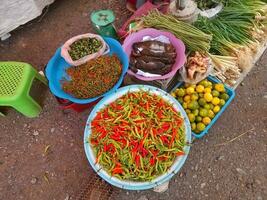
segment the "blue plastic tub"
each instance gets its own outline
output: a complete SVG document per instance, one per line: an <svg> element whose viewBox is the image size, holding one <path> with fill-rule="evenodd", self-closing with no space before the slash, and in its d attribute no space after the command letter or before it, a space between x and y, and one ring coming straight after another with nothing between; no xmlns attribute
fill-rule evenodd
<svg viewBox="0 0 267 200"><path fill-rule="evenodd" d="M192 131L192 135L196 138L200 139L201 138L208 133L209 130L222 114L232 101L233 100L235 96L235 92L234 90L230 88L225 85L225 87L226 91L229 96L229 98L225 104L221 109L215 116L212 120L210 124L206 127L206 129L198 134L197 134ZM219 80L211 76L210 75L207 79L212 82L215 83L222 83ZM178 88L179 88L184 85L184 82L179 82L172 91L173 91Z"/></svg>
<svg viewBox="0 0 267 200"><path fill-rule="evenodd" d="M65 79L69 80L70 79L66 73L66 69L70 67L71 67L64 59L60 54L62 48L58 48L56 52L47 65L45 72L48 80L49 82L49 87L52 93L56 96L63 99L66 99L72 102L79 104L87 104L95 101L100 98L112 93L113 92L117 89L119 88L128 69L129 63L127 55L125 53L122 48L121 44L117 41L111 38L104 38L110 49L109 55L114 54L116 54L119 58L122 64L122 73L118 81L113 87L112 89L101 95L97 97L86 99L78 99L67 93L62 90L61 83L62 80Z"/></svg>

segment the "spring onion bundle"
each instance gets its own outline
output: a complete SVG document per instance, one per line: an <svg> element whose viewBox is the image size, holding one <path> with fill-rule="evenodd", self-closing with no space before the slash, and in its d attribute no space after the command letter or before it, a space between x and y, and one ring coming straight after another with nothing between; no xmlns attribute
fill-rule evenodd
<svg viewBox="0 0 267 200"><path fill-rule="evenodd" d="M175 36L183 41L187 47L189 51L193 51L208 52L210 48L210 43L212 39L212 36L203 32L197 28L187 23L177 20L174 16L161 14L158 10L153 10L147 15L142 17L141 20L143 24L144 27L151 27L162 30L165 30L174 34Z"/></svg>

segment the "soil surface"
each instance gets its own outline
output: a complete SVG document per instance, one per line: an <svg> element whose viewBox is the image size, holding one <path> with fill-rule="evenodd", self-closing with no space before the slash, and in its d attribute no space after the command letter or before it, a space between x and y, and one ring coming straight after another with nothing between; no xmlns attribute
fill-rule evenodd
<svg viewBox="0 0 267 200"><path fill-rule="evenodd" d="M143 200L170 199L231 199L235 200L239 199L264 200L267 196L267 136L267 81L267 53L266 51L256 66L236 91L236 98L205 137L194 141L188 159L179 173L170 181L169 190L161 194L150 191L125 191L114 188L99 180L86 159L83 147L83 130L90 110L80 113L72 111L63 111L52 94L46 89L37 88L39 94L44 100L43 112L38 118L30 119L25 117L13 110L9 111L6 117L0 117L0 199L7 200L60 200L77 199L82 189L88 188L92 190L100 189L89 195L88 199L99 199L100 193L104 191L114 192L111 199ZM0 43L0 60L22 61L32 64L37 70L44 70L45 66L58 47L71 37L79 34L93 31L89 18L89 13L96 9L103 9L110 8L114 10L117 18L116 22L118 27L130 15L125 9L125 2L121 0L114 1L63 0L65 1L57 1L48 8L44 15L12 32L12 37L6 41ZM247 133L232 142L229 141L243 133Z"/></svg>

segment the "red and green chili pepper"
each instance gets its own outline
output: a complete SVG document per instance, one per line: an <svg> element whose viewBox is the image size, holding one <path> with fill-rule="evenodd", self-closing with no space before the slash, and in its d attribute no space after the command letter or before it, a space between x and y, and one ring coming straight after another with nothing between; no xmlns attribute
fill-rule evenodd
<svg viewBox="0 0 267 200"><path fill-rule="evenodd" d="M108 173L121 179L137 181L149 181L166 172L171 166L177 156L184 156L183 148L186 144L185 139L185 134L183 120L178 112L174 109L172 105L157 95L142 91L139 92L129 93L121 97L98 112L91 124L92 129L92 133L89 140L97 158L96 160Z"/></svg>

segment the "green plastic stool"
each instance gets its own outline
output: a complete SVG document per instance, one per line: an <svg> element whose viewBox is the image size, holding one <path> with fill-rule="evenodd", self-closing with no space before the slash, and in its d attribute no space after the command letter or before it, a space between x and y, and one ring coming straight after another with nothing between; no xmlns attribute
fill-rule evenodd
<svg viewBox="0 0 267 200"><path fill-rule="evenodd" d="M0 62L0 106L11 106L24 115L28 117L34 117L38 116L42 109L40 105L29 95L30 91L33 81L35 78L39 80L47 86L47 81L45 77L38 73L30 64L19 62Z"/></svg>

